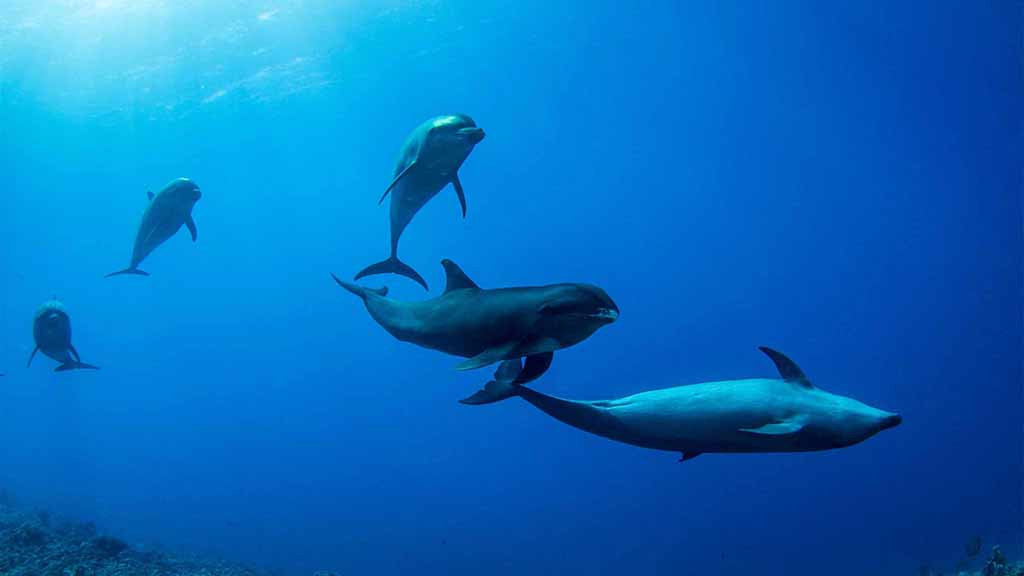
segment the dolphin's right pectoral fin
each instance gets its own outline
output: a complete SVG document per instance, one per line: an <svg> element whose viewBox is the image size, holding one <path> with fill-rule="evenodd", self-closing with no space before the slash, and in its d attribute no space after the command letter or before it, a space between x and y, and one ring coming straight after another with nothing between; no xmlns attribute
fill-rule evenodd
<svg viewBox="0 0 1024 576"><path fill-rule="evenodd" d="M517 343L513 343L489 348L456 366L457 370L461 371L477 369L506 359L511 355Z"/></svg>
<svg viewBox="0 0 1024 576"><path fill-rule="evenodd" d="M195 222L193 218L190 213L186 218L184 222L190 233L193 242L196 242L197 238L197 228Z"/></svg>
<svg viewBox="0 0 1024 576"><path fill-rule="evenodd" d="M391 191L398 183L402 178L409 174L413 168L418 163L414 160L399 173L391 182L380 198L378 204L381 204Z"/></svg>
<svg viewBox="0 0 1024 576"><path fill-rule="evenodd" d="M776 436L797 433L803 428L803 424L799 422L791 420L787 420L781 422L771 423L755 428L746 428L740 429L741 431L759 435Z"/></svg>
<svg viewBox="0 0 1024 576"><path fill-rule="evenodd" d="M684 462L692 459L702 454L701 452L682 452L679 462Z"/></svg>
<svg viewBox="0 0 1024 576"><path fill-rule="evenodd" d="M31 353L27 363L26 367L30 367L35 355L38 351L40 347L36 346Z"/></svg>

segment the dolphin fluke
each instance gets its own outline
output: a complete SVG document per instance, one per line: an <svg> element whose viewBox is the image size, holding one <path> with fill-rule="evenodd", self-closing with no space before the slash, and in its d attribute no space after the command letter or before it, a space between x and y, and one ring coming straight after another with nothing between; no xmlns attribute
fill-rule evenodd
<svg viewBox="0 0 1024 576"><path fill-rule="evenodd" d="M516 382L522 371L522 366L520 358L503 361L494 373L494 379L486 384L483 389L458 402L468 405L480 405L498 402L520 394L520 387Z"/></svg>
<svg viewBox="0 0 1024 576"><path fill-rule="evenodd" d="M359 285L346 282L340 279L332 273L331 276L339 286L356 295L365 300L365 299L369 293L373 293L384 298L388 293L388 288L386 287L375 289L364 287Z"/></svg>
<svg viewBox="0 0 1024 576"><path fill-rule="evenodd" d="M395 254L388 259L366 267L355 276L353 280L358 280L364 277L374 275L388 273L392 273L401 275L411 279L421 285L424 289L429 291L429 287L423 277L411 267L399 260Z"/></svg>
<svg viewBox="0 0 1024 576"><path fill-rule="evenodd" d="M106 275L105 278L113 277L113 276L129 274L134 275L147 276L151 275L149 273L135 267L131 267L126 269L114 272Z"/></svg>
<svg viewBox="0 0 1024 576"><path fill-rule="evenodd" d="M54 370L55 372L59 372L72 370L83 369L99 370L98 366L76 361L72 361L70 362L66 362L57 366Z"/></svg>

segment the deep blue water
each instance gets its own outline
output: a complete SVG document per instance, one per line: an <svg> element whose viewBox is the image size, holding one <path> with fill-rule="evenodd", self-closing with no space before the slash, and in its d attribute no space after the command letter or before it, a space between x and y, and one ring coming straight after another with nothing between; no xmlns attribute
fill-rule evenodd
<svg viewBox="0 0 1024 576"><path fill-rule="evenodd" d="M1022 469L1022 10L1019 2L821 3L274 1L264 2L8 0L0 19L0 236L3 275L0 330L0 483L31 503L95 522L131 542L213 554L298 575L329 568L343 574L912 574L923 561L949 571L973 533L1018 559L1024 552ZM387 207L377 205L406 134L428 116L469 113L488 133L460 171L470 210L464 222L450 187L426 206L403 236L401 257L427 277L435 296L444 283L439 259L452 258L485 288L576 281L599 284L617 301L622 318L578 346L561 352L536 389L570 398L604 398L697 381L775 375L757 344L783 349L822 387L904 415L904 424L848 449L808 454L708 455L679 465L678 455L622 445L569 428L516 399L483 408L459 405L491 372L454 372L459 359L398 342L372 321L358 300L331 282L330 271L346 277L388 254ZM195 245L183 230L145 261L152 278L101 276L125 265L147 194L182 175L203 188ZM53 374L45 357L26 370L34 308L56 293L71 312L77 349L102 371ZM404 277L367 279L405 300L428 297Z"/></svg>

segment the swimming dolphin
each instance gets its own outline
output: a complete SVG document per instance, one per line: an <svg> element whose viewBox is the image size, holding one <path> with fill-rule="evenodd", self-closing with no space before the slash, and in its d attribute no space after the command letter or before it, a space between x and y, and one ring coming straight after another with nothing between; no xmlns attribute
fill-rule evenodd
<svg viewBox="0 0 1024 576"><path fill-rule="evenodd" d="M451 259L441 261L447 276L446 290L440 297L420 302L402 302L387 298L387 288L374 290L335 279L339 285L361 298L372 318L397 339L469 359L456 366L460 370L474 369L507 359L526 357L525 367L516 379L517 384L533 381L550 367L554 351L580 343L600 328L615 321L619 313L617 306L601 288L586 284L558 284L546 286L493 289L480 289Z"/></svg>
<svg viewBox="0 0 1024 576"><path fill-rule="evenodd" d="M45 355L61 363L54 371L62 371L78 369L98 369L98 367L81 362L79 354L71 342L71 325L69 316L62 303L54 298L40 306L34 318L33 331L35 346L26 366L30 366L35 355L40 351Z"/></svg>
<svg viewBox="0 0 1024 576"><path fill-rule="evenodd" d="M380 199L379 204L391 193L390 219L391 229L391 254L388 259L365 268L355 276L355 280L367 276L385 273L395 273L406 276L428 289L427 283L415 270L398 259L397 248L400 237L406 227L420 209L449 183L454 186L465 218L466 213L466 200L458 174L459 169L477 143L483 139L486 133L469 117L464 115L437 116L418 126L409 136L405 142L391 182Z"/></svg>
<svg viewBox="0 0 1024 576"><path fill-rule="evenodd" d="M108 274L107 277L125 274L148 276L147 272L138 269L138 265L156 248L171 237L184 225L189 229L193 242L197 241L197 229L191 213L195 204L202 196L199 187L188 178L180 178L171 182L157 194L147 192L150 202L143 215L137 234L129 268Z"/></svg>
<svg viewBox="0 0 1024 576"><path fill-rule="evenodd" d="M615 400L595 401L571 401L545 395L514 383L519 368L517 359L504 362L484 389L462 402L469 404L486 404L517 395L562 422L600 436L641 447L680 452L684 461L705 453L795 452L824 450L850 446L902 423L900 415L873 408L853 399L829 393L815 387L793 361L775 350L760 347L776 365L782 379L751 379L702 383L645 392Z"/></svg>

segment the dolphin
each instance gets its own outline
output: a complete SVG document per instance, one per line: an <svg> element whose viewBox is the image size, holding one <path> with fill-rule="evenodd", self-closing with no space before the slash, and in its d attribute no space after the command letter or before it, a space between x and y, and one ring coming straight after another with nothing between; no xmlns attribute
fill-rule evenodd
<svg viewBox="0 0 1024 576"><path fill-rule="evenodd" d="M148 272L138 269L139 264L160 245L171 237L185 224L190 232L194 243L197 239L197 229L191 213L195 204L202 196L200 189L195 183L186 178L178 178L167 185L158 193L147 192L150 202L143 214L134 245L130 266L126 269L108 274L107 277L125 274L148 276Z"/></svg>
<svg viewBox="0 0 1024 576"><path fill-rule="evenodd" d="M35 347L29 358L27 366L30 366L35 355L40 351L45 355L61 363L54 371L62 371L78 369L97 369L99 367L81 362L79 354L71 342L71 327L70 318L63 304L55 298L42 304L35 315L33 325L33 332Z"/></svg>
<svg viewBox="0 0 1024 576"><path fill-rule="evenodd" d="M761 349L777 366L781 379L749 379L701 383L645 392L613 400L591 401L572 401L545 395L514 382L520 369L517 360L504 361L486 387L462 403L485 404L519 396L559 421L591 433L631 445L682 453L681 462L705 453L749 453L817 451L851 446L903 422L900 415L877 409L850 398L830 393L815 387L794 362L781 353L766 347Z"/></svg>
<svg viewBox="0 0 1024 576"><path fill-rule="evenodd" d="M459 370L475 369L504 360L526 358L525 367L515 380L518 384L532 381L545 372L551 364L554 351L574 345L586 339L600 328L615 321L620 313L617 306L601 288L586 284L567 283L536 287L520 287L497 289L481 289L453 261L446 259L441 262L446 274L446 289L440 297L420 302L402 302L387 298L387 288L371 289L345 282L332 275L339 285L361 298L372 318L397 339L468 359L457 366Z"/></svg>
<svg viewBox="0 0 1024 576"><path fill-rule="evenodd" d="M401 234L420 209L449 183L453 185L459 200L464 218L466 214L466 201L462 185L458 176L458 170L476 145L484 138L485 134L470 117L463 115L451 115L432 118L419 126L411 133L405 142L391 182L380 199L379 204L391 193L390 217L391 233L391 254L388 259L365 268L355 276L355 280L368 276L385 273L396 273L408 277L428 289L426 281L412 268L398 259L397 248Z"/></svg>

